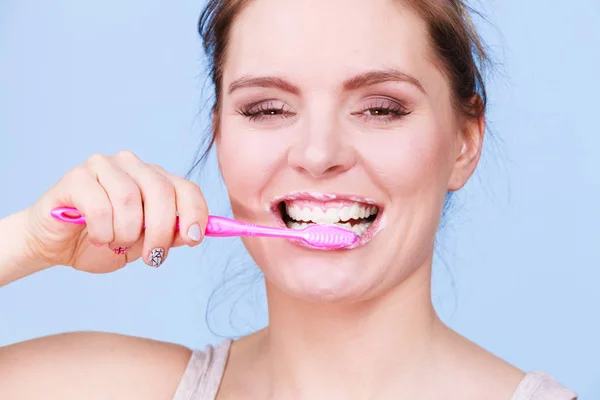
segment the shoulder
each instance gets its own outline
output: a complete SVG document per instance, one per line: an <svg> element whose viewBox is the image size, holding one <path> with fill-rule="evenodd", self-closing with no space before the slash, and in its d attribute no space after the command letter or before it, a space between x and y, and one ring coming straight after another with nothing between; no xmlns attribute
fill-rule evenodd
<svg viewBox="0 0 600 400"><path fill-rule="evenodd" d="M192 351L185 347L175 344L116 334L89 332L79 332L62 334L39 338L0 348L0 398L42 398L50 392L56 398L67 399L129 399L133 398L156 399L172 398L187 367Z"/></svg>
<svg viewBox="0 0 600 400"><path fill-rule="evenodd" d="M483 398L491 400L502 399L510 399L515 389L526 374L521 370L452 330L448 329L443 337L439 340L441 363L446 367L443 371L443 386L439 386L439 390L453 393L455 399L479 399Z"/></svg>
<svg viewBox="0 0 600 400"><path fill-rule="evenodd" d="M449 361L447 365L454 365L447 375L451 376L453 384L459 383L458 387L470 388L456 398L530 400L573 400L578 398L575 393L561 385L550 375L537 371L526 373L502 359L466 339L455 340L452 354L454 362Z"/></svg>

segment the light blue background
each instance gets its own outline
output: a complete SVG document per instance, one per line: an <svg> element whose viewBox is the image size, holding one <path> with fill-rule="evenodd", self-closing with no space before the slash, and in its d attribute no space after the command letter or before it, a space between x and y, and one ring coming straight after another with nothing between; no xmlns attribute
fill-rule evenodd
<svg viewBox="0 0 600 400"><path fill-rule="evenodd" d="M542 0L482 1L482 10L495 26L480 24L503 73L490 82L490 125L498 141L488 143L480 170L458 199L459 208L440 237L441 260L436 263L435 300L442 316L453 328L524 370L542 369L579 392L583 399L600 399L600 264L598 260L600 177L598 109L600 105L600 3L596 0L576 0L553 6ZM0 217L28 206L64 173L96 152L111 154L121 149L131 149L144 160L184 175L208 126L206 103L211 89L207 83L196 25L203 1L131 0L78 1L2 0L0 4L0 131L2 150L0 161ZM265 323L264 303L254 269L243 266L243 257L228 263L230 246L242 251L238 240L212 239L200 248L175 250L161 270L153 270L138 262L115 274L95 276L57 267L0 289L0 346L46 334L75 330L101 330L148 337L199 347L222 340L208 329L204 314L209 296L227 274L249 270L216 299L227 300L210 315L215 332L226 335L242 334ZM229 206L212 158L200 179L213 214L226 214ZM229 310L241 293L243 301L229 324Z"/></svg>

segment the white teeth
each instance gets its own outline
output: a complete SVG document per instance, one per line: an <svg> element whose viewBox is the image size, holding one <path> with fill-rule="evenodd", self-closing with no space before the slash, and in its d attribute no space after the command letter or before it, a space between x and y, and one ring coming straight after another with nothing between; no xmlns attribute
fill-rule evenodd
<svg viewBox="0 0 600 400"><path fill-rule="evenodd" d="M351 227L350 230L351 230L359 236L360 236L365 233L368 228L370 225L370 223L361 223Z"/></svg>
<svg viewBox="0 0 600 400"><path fill-rule="evenodd" d="M290 208L286 210L290 218L294 219L295 220L297 219L296 210L297 209L291 208Z"/></svg>
<svg viewBox="0 0 600 400"><path fill-rule="evenodd" d="M338 208L331 207L324 210L319 205L313 208L297 206L292 202L286 204L286 211L288 215L292 220L287 222L288 228L295 229L303 229L311 223L332 224L348 229L360 236L365 233L373 222L361 221L353 225L349 222L351 219L358 220L368 218L378 213L378 207L359 203L354 203L350 206Z"/></svg>
<svg viewBox="0 0 600 400"><path fill-rule="evenodd" d="M311 221L311 210L308 208L303 208L301 214L301 220L307 222Z"/></svg>
<svg viewBox="0 0 600 400"><path fill-rule="evenodd" d="M350 208L348 207L343 207L339 212L339 217L341 221L348 221L350 218Z"/></svg>
<svg viewBox="0 0 600 400"><path fill-rule="evenodd" d="M313 221L325 221L326 213L321 208L317 208L313 210L312 211L312 218L314 218Z"/></svg>
<svg viewBox="0 0 600 400"><path fill-rule="evenodd" d="M356 203L354 204L353 204L349 211L349 215L351 219L359 219L360 217L360 208L358 204Z"/></svg>
<svg viewBox="0 0 600 400"><path fill-rule="evenodd" d="M333 208L329 208L325 213L325 221L323 222L331 223L335 223L340 221L339 214L339 210Z"/></svg>
<svg viewBox="0 0 600 400"><path fill-rule="evenodd" d="M371 224L371 222L363 222L356 224L353 226L348 222L346 223L335 223L334 225L347 229L353 232L359 236L362 236L367 230ZM313 224L304 222L296 222L290 221L286 224L289 229L295 229L300 230L305 228Z"/></svg>
<svg viewBox="0 0 600 400"><path fill-rule="evenodd" d="M332 223L345 222L351 219L364 219L377 214L378 210L376 206L365 205L360 203L355 203L351 206L347 206L340 208L328 208L324 211L321 207L315 207L313 208L296 206L293 202L286 205L286 211L290 218L298 222Z"/></svg>

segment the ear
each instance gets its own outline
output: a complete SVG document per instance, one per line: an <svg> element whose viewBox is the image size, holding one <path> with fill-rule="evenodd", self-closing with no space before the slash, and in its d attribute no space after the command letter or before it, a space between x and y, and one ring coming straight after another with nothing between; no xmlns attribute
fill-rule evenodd
<svg viewBox="0 0 600 400"><path fill-rule="evenodd" d="M456 156L453 170L449 182L448 191L458 191L465 185L474 172L480 159L481 155L485 132L486 123L485 116L475 119L465 120L462 129L458 132L456 140L455 152Z"/></svg>

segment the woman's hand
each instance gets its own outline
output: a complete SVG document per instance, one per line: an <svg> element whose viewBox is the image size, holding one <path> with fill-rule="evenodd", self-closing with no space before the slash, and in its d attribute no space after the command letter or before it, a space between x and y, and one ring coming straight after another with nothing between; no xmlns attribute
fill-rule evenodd
<svg viewBox="0 0 600 400"><path fill-rule="evenodd" d="M185 179L168 173L158 166L146 164L131 152L123 151L113 156L93 155L86 163L71 170L55 185L46 192L35 204L25 211L27 241L33 257L49 266L58 265L71 266L78 270L96 273L112 272L141 257L149 266L158 267L165 261L170 248L183 245L194 246L201 242L208 217L207 207L202 192L197 185ZM87 225L79 225L62 222L52 217L50 213L53 208L62 206L76 207L85 217ZM175 228L179 214L179 231Z"/></svg>

